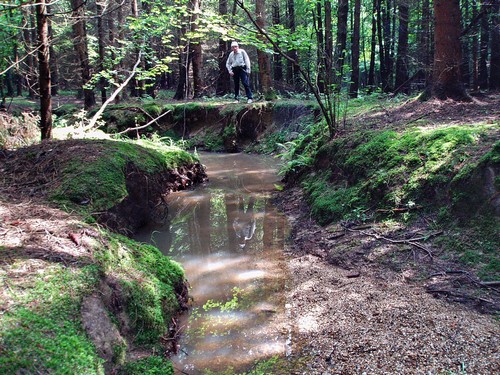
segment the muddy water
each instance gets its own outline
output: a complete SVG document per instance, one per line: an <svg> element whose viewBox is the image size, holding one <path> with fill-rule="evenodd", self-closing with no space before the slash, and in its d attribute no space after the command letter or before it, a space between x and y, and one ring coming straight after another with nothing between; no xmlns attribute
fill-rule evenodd
<svg viewBox="0 0 500 375"><path fill-rule="evenodd" d="M200 157L207 170L210 181L206 185L190 190L169 195L169 215L167 224L159 227L151 226L138 235L138 240L155 244L160 250L182 264L191 287L192 307L179 323L182 334L178 354L172 359L178 374L221 373L230 369L237 373L251 370L257 361L265 360L275 356L284 357L288 350L289 331L286 321L284 294L286 275L283 251L286 232L286 220L273 206L270 200L270 194L280 182L276 172L277 164L275 159L243 154L215 154L202 153Z"/></svg>

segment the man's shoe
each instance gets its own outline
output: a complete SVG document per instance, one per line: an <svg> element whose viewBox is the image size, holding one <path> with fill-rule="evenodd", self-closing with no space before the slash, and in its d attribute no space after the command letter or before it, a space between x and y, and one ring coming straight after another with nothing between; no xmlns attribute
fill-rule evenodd
<svg viewBox="0 0 500 375"><path fill-rule="evenodd" d="M253 102L253 100L252 99L248 99L247 103L249 104Z"/></svg>

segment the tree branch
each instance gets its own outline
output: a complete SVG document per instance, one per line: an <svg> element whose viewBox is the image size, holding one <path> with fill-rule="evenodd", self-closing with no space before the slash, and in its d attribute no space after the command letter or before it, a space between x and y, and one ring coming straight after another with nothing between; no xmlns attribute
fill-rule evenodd
<svg viewBox="0 0 500 375"><path fill-rule="evenodd" d="M96 113L92 118L89 123L85 128L84 126L84 131L88 131L94 128L95 124L102 114L106 108L116 97L123 89L128 84L135 74L140 63L142 55L142 51L140 51L136 62L129 77L120 85L106 101L99 109Z"/></svg>

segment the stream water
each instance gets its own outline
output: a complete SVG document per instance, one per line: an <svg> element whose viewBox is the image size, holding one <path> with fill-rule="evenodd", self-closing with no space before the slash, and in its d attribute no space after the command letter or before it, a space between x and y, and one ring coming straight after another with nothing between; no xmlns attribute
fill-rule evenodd
<svg viewBox="0 0 500 375"><path fill-rule="evenodd" d="M178 374L219 374L231 369L236 373L250 371L257 362L277 356L284 357L289 350L290 333L286 321L284 293L287 276L284 255L284 244L287 228L286 218L272 206L270 195L279 181L276 159L244 154L222 154L200 153L201 162L206 166L209 182L192 190L171 194L168 199L169 214L168 223L159 227L149 226L136 236L137 240L154 244L165 254L182 264L190 285L191 307L179 322L182 332L178 354L172 359Z"/></svg>

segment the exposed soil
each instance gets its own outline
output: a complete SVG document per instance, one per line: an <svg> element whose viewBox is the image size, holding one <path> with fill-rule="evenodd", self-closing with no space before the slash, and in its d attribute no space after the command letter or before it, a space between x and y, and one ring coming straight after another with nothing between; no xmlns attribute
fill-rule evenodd
<svg viewBox="0 0 500 375"><path fill-rule="evenodd" d="M294 333L292 340L293 356L308 357L308 369L295 372L306 374L426 374L457 373L491 374L500 373L500 326L494 314L500 311L500 288L482 285L472 271L440 259L437 251L423 241L419 241L425 248L405 243L393 243L383 238L418 238L431 232L424 220L413 228L388 228L376 223L369 228L333 226L322 228L311 220L299 189L292 188L276 201L290 219L293 228L289 248L290 287L287 296ZM93 255L86 251L85 240L97 235L82 225L77 218L60 210L47 206L43 192L46 184L51 183L53 177L28 163L16 163L15 154L0 152L0 245L17 250L15 255L32 259L31 271L36 270L38 259L67 263L84 262ZM478 98L471 103L429 101L425 103L412 102L397 110L381 108L379 113L361 114L355 119L364 126L403 126L425 118L437 124L486 121L499 122L500 95ZM13 255L2 251L0 258L1 264L10 264ZM0 310L8 309L8 294L3 290ZM12 175L7 163L17 164L16 175Z"/></svg>
<svg viewBox="0 0 500 375"><path fill-rule="evenodd" d="M427 237L448 235L432 230L425 216L411 227L388 227L382 224L358 225L354 223L343 223L321 228L311 219L308 208L299 189L291 186L275 200L290 219L292 229L289 247L289 268L292 279L287 295L294 335L292 342L293 355L307 357L307 370L297 370L297 374L489 374L500 373L500 326L497 318L500 308L500 287L482 284L471 269L442 258L439 249L434 248ZM498 123L500 116L499 95L493 97L476 99L471 103L429 101L424 103L412 102L397 110L382 108L379 113L360 114L355 120L360 126L401 128L421 119L437 125L485 122Z"/></svg>

